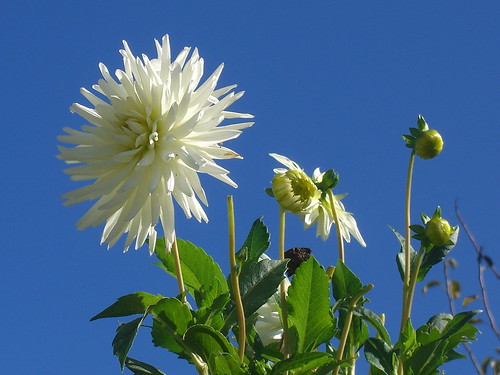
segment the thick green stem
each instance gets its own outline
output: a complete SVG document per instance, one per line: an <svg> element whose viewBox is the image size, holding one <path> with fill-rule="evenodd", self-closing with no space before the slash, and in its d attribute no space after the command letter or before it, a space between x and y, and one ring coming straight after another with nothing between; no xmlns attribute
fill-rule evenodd
<svg viewBox="0 0 500 375"><path fill-rule="evenodd" d="M182 297L181 296L181 301L185 303L187 302L185 294L185 288L183 279L181 263L178 250L177 240L175 237L174 240L172 247L172 253L174 258L174 262L175 266L176 276L179 292Z"/></svg>
<svg viewBox="0 0 500 375"><path fill-rule="evenodd" d="M421 247L418 253L416 261L414 266L411 272L409 284L407 290L406 303L403 307L402 320L406 323L410 319L413 301L414 294L419 271L424 253L425 253L425 248ZM404 375L404 369L403 356L402 358L403 352L399 358L398 371L398 375Z"/></svg>
<svg viewBox="0 0 500 375"><path fill-rule="evenodd" d="M244 311L239 284L239 271L236 263L235 240L235 233L234 212L233 199L232 195L227 197L228 215L228 227L229 249L229 255L231 275L231 283L233 292L233 296L236 307L238 322L238 326L239 330L238 335L238 351L240 363L243 363L244 358L246 334L246 328Z"/></svg>
<svg viewBox="0 0 500 375"><path fill-rule="evenodd" d="M288 327L288 319L286 301L286 287L285 280L282 280L280 287L280 298L281 302L282 322L283 332L282 341L282 345L283 351L285 358L289 358L289 350ZM280 224L279 247L279 259L284 261L285 245L285 221L286 211L282 208L280 208Z"/></svg>
<svg viewBox="0 0 500 375"><path fill-rule="evenodd" d="M413 300L417 279L423 256L425 252L425 248L421 247L417 256L414 269L412 270L410 278L410 282L408 290L407 300L406 315L404 318L405 322L410 318L411 314Z"/></svg>
<svg viewBox="0 0 500 375"><path fill-rule="evenodd" d="M344 248L344 245L341 230L340 224L337 213L335 205L335 198L331 189L329 189L328 192L331 203L331 207L336 228L336 232L338 245L338 258L342 260L345 264Z"/></svg>
<svg viewBox="0 0 500 375"><path fill-rule="evenodd" d="M341 361L342 360L348 337L352 321L353 315L353 311L356 307L357 303L361 297L371 290L375 286L372 284L368 284L359 292L354 296L352 298L349 304L343 328L338 348L337 347L336 361ZM340 366L337 366L332 373L334 375L338 375L340 370Z"/></svg>
<svg viewBox="0 0 500 375"><path fill-rule="evenodd" d="M405 255L403 291L402 300L402 309L400 331L400 335L401 335L408 319L409 319L410 315L408 308L408 295L410 283L411 263L411 256L410 252L411 246L410 228L411 222L411 194L412 180L415 157L415 152L413 149L410 156L407 174L405 201L405 245L404 249ZM400 357L398 368L398 375L404 375L403 358Z"/></svg>

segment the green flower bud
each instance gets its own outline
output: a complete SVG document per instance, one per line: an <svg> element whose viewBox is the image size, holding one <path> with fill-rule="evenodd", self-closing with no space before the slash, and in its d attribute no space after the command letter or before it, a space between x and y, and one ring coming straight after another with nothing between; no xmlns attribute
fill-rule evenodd
<svg viewBox="0 0 500 375"><path fill-rule="evenodd" d="M448 222L448 221L439 217L431 218L426 224L425 233L426 238L433 244L436 246L441 246L446 245L449 241L451 235L454 231Z"/></svg>
<svg viewBox="0 0 500 375"><path fill-rule="evenodd" d="M291 169L283 173L277 173L272 180L272 190L276 199L282 208L292 213L296 214L307 208L310 204L317 191L316 186L310 177L300 170Z"/></svg>
<svg viewBox="0 0 500 375"><path fill-rule="evenodd" d="M421 134L416 137L415 144L415 150L418 156L424 159L430 159L435 157L442 151L444 142L440 134L434 129L430 129L422 132Z"/></svg>

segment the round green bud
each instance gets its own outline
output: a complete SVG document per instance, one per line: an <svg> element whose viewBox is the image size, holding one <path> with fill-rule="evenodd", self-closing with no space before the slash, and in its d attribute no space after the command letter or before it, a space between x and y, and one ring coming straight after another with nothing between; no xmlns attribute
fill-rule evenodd
<svg viewBox="0 0 500 375"><path fill-rule="evenodd" d="M415 150L418 156L424 159L430 159L435 157L442 151L444 143L440 133L433 129L431 129L421 133L416 139L415 144Z"/></svg>
<svg viewBox="0 0 500 375"><path fill-rule="evenodd" d="M279 173L275 175L272 181L272 190L276 199L282 208L295 214L307 208L310 204L317 191L317 188L312 179L303 172L299 170L289 170L284 173Z"/></svg>
<svg viewBox="0 0 500 375"><path fill-rule="evenodd" d="M447 244L453 231L452 227L450 225L447 220L440 218L433 218L426 223L425 233L426 237L430 242L436 246L442 246Z"/></svg>

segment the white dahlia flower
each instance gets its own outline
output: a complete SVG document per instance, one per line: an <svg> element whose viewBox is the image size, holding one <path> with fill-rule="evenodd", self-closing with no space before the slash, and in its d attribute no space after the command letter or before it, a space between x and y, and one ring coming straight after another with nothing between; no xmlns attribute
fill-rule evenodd
<svg viewBox="0 0 500 375"><path fill-rule="evenodd" d="M188 218L193 216L199 221L208 219L199 201L208 204L197 173L206 173L236 188L238 186L226 175L230 172L216 164L217 159L241 158L238 154L222 145L225 141L237 138L243 130L254 123L248 122L219 126L224 119L244 119L254 117L248 114L232 112L225 110L244 94L232 92L236 85L215 89L223 67L222 63L201 85L204 63L196 48L189 57L191 48L185 47L172 62L168 36L164 36L161 43L155 40L158 57L151 59L142 54L142 59L133 55L127 43L120 52L123 57L124 69L115 71L116 81L103 63L99 65L103 77L93 88L99 96L82 87L81 92L92 106L73 104L70 109L84 118L89 124L78 130L63 128L67 134L57 138L61 142L77 145L71 148L59 146L61 160L73 165L65 170L75 181L91 181L88 185L63 195L67 205L98 199L77 224L79 230L106 222L100 242L112 247L126 232L125 252L135 239L135 249L140 248L148 238L150 254L154 251L157 233L154 226L161 221L168 249L174 241L175 235L173 197Z"/></svg>

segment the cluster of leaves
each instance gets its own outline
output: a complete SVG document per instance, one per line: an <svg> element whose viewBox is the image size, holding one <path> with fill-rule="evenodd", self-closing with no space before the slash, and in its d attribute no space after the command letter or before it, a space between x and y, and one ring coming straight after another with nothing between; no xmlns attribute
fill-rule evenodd
<svg viewBox="0 0 500 375"><path fill-rule="evenodd" d="M474 339L476 329L468 322L476 312L465 312L456 316L438 315L415 331L409 322L398 342L394 346L381 318L363 305L368 301L364 296L366 288L355 274L340 260L332 274L326 272L313 256L299 266L291 282L286 299L289 331L288 348L290 355L285 358L282 352L281 343L277 342L264 346L254 327L257 317L257 310L275 294L284 276L288 260L262 259L261 255L270 247L268 229L259 218L254 223L246 240L237 254L240 290L245 313L247 332L245 356L241 361L231 339L238 333L236 307L229 282L213 259L200 248L189 242L178 239L178 246L186 292L197 308L181 301L184 296L168 297L138 292L121 297L113 304L91 319L139 315L135 319L118 327L113 342L113 352L118 357L122 371L126 367L137 375L160 375L165 373L153 366L129 357L129 352L140 327L145 327L145 319L152 318L151 332L153 344L166 349L195 365L199 374L235 375L242 374L275 375L287 373L297 375L328 374L338 367L341 374L347 374L363 347L373 375L395 374L401 357L406 374L419 375L434 374L442 363L462 356L453 350L461 342ZM155 252L160 262L156 264L175 277L175 267L172 253L166 254L164 241L158 240ZM341 336L347 324L349 329L346 344L346 353L341 361L334 345ZM370 338L368 325L374 328L378 336ZM431 267L435 258L423 261ZM335 300L332 304L331 291ZM439 252L445 254L446 248Z"/></svg>

